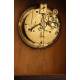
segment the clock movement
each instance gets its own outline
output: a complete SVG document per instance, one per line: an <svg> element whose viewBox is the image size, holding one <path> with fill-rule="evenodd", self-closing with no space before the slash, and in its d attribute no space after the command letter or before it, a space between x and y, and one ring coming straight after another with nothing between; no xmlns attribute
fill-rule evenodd
<svg viewBox="0 0 80 80"><path fill-rule="evenodd" d="M24 42L26 44L31 47L36 48L43 48L48 46L52 44L59 34L60 30L60 23L59 19L57 15L58 15L58 11L59 10L55 9L52 10L48 8L46 3L42 4L44 3L41 3L39 8L30 8L24 11L19 20L18 27L19 33L21 38Z"/></svg>

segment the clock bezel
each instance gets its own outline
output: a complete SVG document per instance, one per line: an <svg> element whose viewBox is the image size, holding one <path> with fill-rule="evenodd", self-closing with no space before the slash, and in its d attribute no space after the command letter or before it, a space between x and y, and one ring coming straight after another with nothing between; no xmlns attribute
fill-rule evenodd
<svg viewBox="0 0 80 80"><path fill-rule="evenodd" d="M53 44L59 39L61 32L61 23L59 17L58 18L60 23L59 32L55 39L47 46L43 46L43 47L42 46L40 47L33 44L35 43L32 43L29 39L28 41L29 38L25 35L25 31L23 31L24 27L24 24L23 24L25 20L26 16L26 14L29 10L34 9L35 9L33 6L32 8L26 9L21 16L19 20L18 27L19 34L23 42L27 45L32 48L41 48L45 48ZM27 40L27 38L28 38L28 39Z"/></svg>

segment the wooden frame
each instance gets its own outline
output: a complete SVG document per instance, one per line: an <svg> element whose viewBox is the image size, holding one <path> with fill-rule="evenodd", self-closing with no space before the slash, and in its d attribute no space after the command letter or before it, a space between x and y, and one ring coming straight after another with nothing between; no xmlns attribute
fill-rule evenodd
<svg viewBox="0 0 80 80"><path fill-rule="evenodd" d="M15 75L14 80L66 80L66 75L56 75L50 76L51 75L47 76L16 76Z"/></svg>

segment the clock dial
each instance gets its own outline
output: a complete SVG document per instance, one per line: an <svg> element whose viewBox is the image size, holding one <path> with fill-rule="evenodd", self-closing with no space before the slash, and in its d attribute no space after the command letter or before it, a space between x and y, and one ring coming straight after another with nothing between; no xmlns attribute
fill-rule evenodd
<svg viewBox="0 0 80 80"><path fill-rule="evenodd" d="M51 10L47 8L47 4L42 4L41 3L40 8L36 9L31 9L27 11L25 11L23 15L20 19L19 24L19 30L21 37L25 43L32 47L37 48L41 48L46 47L51 44L52 44L54 40L55 40L59 33L60 25L58 17L57 18L58 10L56 9L55 8L52 12ZM23 27L24 29L25 35L23 34L22 29L22 25L23 23ZM24 24L23 22L24 20Z"/></svg>

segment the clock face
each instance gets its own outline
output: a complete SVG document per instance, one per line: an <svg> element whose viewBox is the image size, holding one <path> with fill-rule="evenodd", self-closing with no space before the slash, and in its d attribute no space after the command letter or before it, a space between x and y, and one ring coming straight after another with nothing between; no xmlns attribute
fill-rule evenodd
<svg viewBox="0 0 80 80"><path fill-rule="evenodd" d="M42 48L46 47L51 44L52 44L54 40L55 40L59 33L60 27L60 25L58 17L57 18L58 10L56 9L55 8L52 12L51 10L47 8L47 4L42 4L41 3L40 8L36 9L33 8L25 11L21 17L19 21L19 32L22 39L26 44L32 47L37 48Z"/></svg>

